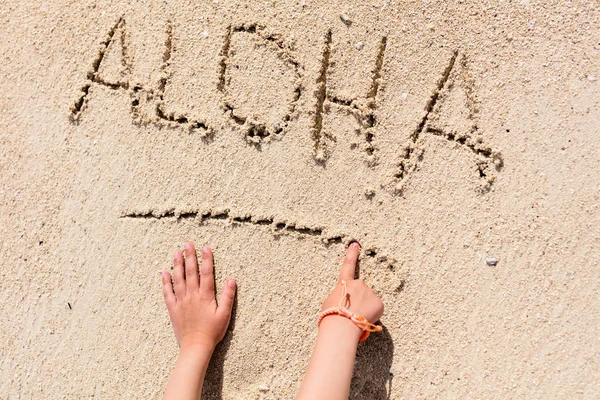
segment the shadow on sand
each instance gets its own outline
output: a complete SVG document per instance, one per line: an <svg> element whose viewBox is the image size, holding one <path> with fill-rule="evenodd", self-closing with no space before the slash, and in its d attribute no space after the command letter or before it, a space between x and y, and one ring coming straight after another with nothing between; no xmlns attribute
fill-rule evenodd
<svg viewBox="0 0 600 400"><path fill-rule="evenodd" d="M391 391L393 376L390 371L393 357L393 342L388 330L385 326L381 334L374 334L366 341L359 345L355 363L349 399L354 400L389 400ZM218 344L208 367L201 398L208 400L223 400L223 370L225 357L231 343L231 332L234 328L235 322L235 302L230 325L227 333L222 342Z"/></svg>
<svg viewBox="0 0 600 400"><path fill-rule="evenodd" d="M388 329L384 326L382 332L373 334L363 343L359 345L355 363L349 399L354 400L363 400L367 399L376 400L389 400L392 387L392 380L393 376L390 371L393 357L393 341Z"/></svg>

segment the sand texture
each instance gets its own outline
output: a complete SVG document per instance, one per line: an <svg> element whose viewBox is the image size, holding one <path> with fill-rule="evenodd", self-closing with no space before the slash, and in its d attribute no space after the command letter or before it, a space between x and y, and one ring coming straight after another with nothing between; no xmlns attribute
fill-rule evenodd
<svg viewBox="0 0 600 400"><path fill-rule="evenodd" d="M597 1L554 2L526 0L440 2L274 0L263 2L151 0L9 1L0 4L0 399L159 399L178 352L161 292L160 270L171 268L172 252L188 240L214 247L218 287L229 276L239 280L234 322L211 362L203 399L291 399L297 391L314 344L320 303L334 284L346 245L353 239L361 242L360 276L383 298L386 308L382 321L385 329L358 348L351 399L598 399L600 390L600 9Z"/></svg>

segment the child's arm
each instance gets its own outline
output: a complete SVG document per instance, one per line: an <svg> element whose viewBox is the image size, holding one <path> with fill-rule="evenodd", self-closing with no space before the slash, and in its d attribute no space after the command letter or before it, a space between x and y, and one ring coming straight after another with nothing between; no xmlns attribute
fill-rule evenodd
<svg viewBox="0 0 600 400"><path fill-rule="evenodd" d="M218 306L215 297L213 259L211 249L205 246L202 250L202 262L199 276L197 258L193 243L185 243L185 267L183 255L180 251L176 251L174 257L173 284L169 272L162 271L163 293L180 350L177 361L164 394L164 399L199 399L208 365L215 347L224 337L229 324L236 288L236 280L230 279L224 285Z"/></svg>
<svg viewBox="0 0 600 400"><path fill-rule="evenodd" d="M297 398L315 400L324 399L329 400L348 399L353 367L358 344L362 331L348 318L337 315L329 315L323 319L320 325L316 344ZM383 313L383 303L368 286L359 280L354 280L356 264L360 250L359 244L355 242L349 246L340 274L338 284L332 292L323 303L322 310L337 306L342 293L341 280L346 281L349 303L348 309L354 313L363 316L372 322L378 321Z"/></svg>

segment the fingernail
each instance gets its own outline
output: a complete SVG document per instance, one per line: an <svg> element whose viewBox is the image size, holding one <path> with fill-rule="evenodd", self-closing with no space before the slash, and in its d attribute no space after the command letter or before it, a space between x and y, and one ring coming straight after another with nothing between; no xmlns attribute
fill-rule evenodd
<svg viewBox="0 0 600 400"><path fill-rule="evenodd" d="M227 281L228 286L232 288L235 288L236 286L236 281L233 279L231 279Z"/></svg>
<svg viewBox="0 0 600 400"><path fill-rule="evenodd" d="M355 241L351 243L350 246L351 247L355 248L360 247L360 244L356 241Z"/></svg>
<svg viewBox="0 0 600 400"><path fill-rule="evenodd" d="M179 251L175 251L173 257L176 261L177 260L179 256Z"/></svg>
<svg viewBox="0 0 600 400"><path fill-rule="evenodd" d="M161 274L161 275L163 279L167 279L167 273L166 271L162 271Z"/></svg>
<svg viewBox="0 0 600 400"><path fill-rule="evenodd" d="M203 246L202 251L203 253L208 254L209 254L210 250L210 247L208 246Z"/></svg>
<svg viewBox="0 0 600 400"><path fill-rule="evenodd" d="M189 250L187 251L191 250L191 244L188 242L187 241L184 245L185 250Z"/></svg>

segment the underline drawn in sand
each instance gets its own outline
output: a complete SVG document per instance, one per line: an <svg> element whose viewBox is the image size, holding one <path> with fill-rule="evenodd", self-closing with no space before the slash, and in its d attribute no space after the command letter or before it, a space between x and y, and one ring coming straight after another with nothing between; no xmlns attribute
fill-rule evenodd
<svg viewBox="0 0 600 400"><path fill-rule="evenodd" d="M229 226L233 228L243 226L253 226L265 229L276 238L283 236L290 236L300 240L312 240L321 245L327 247L336 244L349 243L353 239L344 234L330 232L326 227L309 227L297 222L278 220L272 217L256 216L249 214L236 214L227 209L209 209L205 211L185 211L172 209L156 210L126 211L119 216L123 219L160 221L171 223L178 223L184 221L189 221L200 226L215 225L224 227ZM400 276L404 274L397 260L386 254L379 248L374 246L364 249L363 253L368 263L379 272L383 271L386 276L385 284L378 288L398 294L404 289L405 279ZM376 271L370 270L364 271L367 275L375 275Z"/></svg>
<svg viewBox="0 0 600 400"><path fill-rule="evenodd" d="M297 111L297 104L302 94L302 66L292 57L293 49L279 34L270 33L257 23L228 26L216 68L216 89L222 96L222 108L228 122L242 131L246 140L258 149L273 138L281 138ZM401 195L411 175L424 157L422 146L427 133L443 138L472 154L476 159L476 169L481 181L481 192L489 191L503 165L501 153L485 145L477 121L478 109L475 97L473 80L469 73L467 56L455 50L425 105L425 112L398 158L396 170L386 186L394 193ZM167 109L164 97L172 72L171 61L174 50L173 24L168 20L163 59L160 68L161 77L156 88L149 88L134 84L129 81L132 63L128 51L127 21L121 16L103 41L88 73L80 95L71 108L70 118L73 124L79 124L95 85L128 93L131 99L131 113L135 124L186 130L199 136L208 144L216 131L206 120L199 120ZM382 81L388 36L380 38L371 75L370 87L363 98L340 98L328 91L328 75L331 62L333 34L329 29L323 37L321 64L316 80L317 86L314 96L313 126L309 127L314 145L314 162L325 166L335 140L323 131L324 116L333 106L345 110L358 121L366 155L367 165L376 168L378 151L373 142L377 129L377 97ZM270 125L240 109L249 105L236 100L234 93L249 84L236 75L243 60L237 60L233 46L249 40L243 35L249 36L256 51L263 51L260 55L261 59L279 60L283 72L293 76L286 112L278 122ZM103 66L106 59L111 53L120 59L120 70L110 76Z"/></svg>

